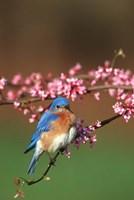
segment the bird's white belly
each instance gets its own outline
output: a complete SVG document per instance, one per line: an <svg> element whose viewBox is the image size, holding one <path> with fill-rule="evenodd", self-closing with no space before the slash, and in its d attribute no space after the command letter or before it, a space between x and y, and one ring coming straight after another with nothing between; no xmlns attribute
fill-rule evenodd
<svg viewBox="0 0 134 200"><path fill-rule="evenodd" d="M54 139L54 140L48 149L48 152L54 152L59 149L63 147L65 147L70 144L76 135L76 127L74 126L70 128L69 133L65 133L61 134Z"/></svg>

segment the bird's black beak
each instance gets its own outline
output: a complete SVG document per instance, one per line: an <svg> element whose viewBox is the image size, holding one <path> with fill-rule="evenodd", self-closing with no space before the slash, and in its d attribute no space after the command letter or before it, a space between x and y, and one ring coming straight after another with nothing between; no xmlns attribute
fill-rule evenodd
<svg viewBox="0 0 134 200"><path fill-rule="evenodd" d="M70 109L69 105L65 105L67 106L63 106L65 107L63 108Z"/></svg>
<svg viewBox="0 0 134 200"><path fill-rule="evenodd" d="M71 112L72 112L69 106L70 105L67 105L63 107L65 108Z"/></svg>

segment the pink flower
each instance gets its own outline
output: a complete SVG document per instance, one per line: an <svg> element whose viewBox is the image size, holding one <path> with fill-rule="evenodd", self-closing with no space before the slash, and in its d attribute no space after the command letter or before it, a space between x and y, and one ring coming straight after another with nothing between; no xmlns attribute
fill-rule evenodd
<svg viewBox="0 0 134 200"><path fill-rule="evenodd" d="M126 112L123 116L126 122L127 124L128 122L131 117L131 112L127 111L129 112Z"/></svg>
<svg viewBox="0 0 134 200"><path fill-rule="evenodd" d="M38 95L38 91L36 89L32 88L29 90L30 95L33 97L37 97Z"/></svg>
<svg viewBox="0 0 134 200"><path fill-rule="evenodd" d="M47 75L47 78L50 79L54 76L53 75L50 71Z"/></svg>
<svg viewBox="0 0 134 200"><path fill-rule="evenodd" d="M86 93L86 88L83 84L83 80L76 78L68 78L67 81L68 85L67 83L65 89L64 87L64 92L66 97L69 98L70 94L73 102L76 98L78 93L79 94L82 95Z"/></svg>
<svg viewBox="0 0 134 200"><path fill-rule="evenodd" d="M97 79L96 81L95 79L91 81L91 86L92 86L96 85L97 81Z"/></svg>
<svg viewBox="0 0 134 200"><path fill-rule="evenodd" d="M37 117L37 114L32 114L30 118L29 117L29 122L32 123L34 122Z"/></svg>
<svg viewBox="0 0 134 200"><path fill-rule="evenodd" d="M25 108L23 111L24 115L26 115L31 111L29 109Z"/></svg>
<svg viewBox="0 0 134 200"><path fill-rule="evenodd" d="M96 92L95 94L94 92L94 96L96 100L100 100L100 92Z"/></svg>
<svg viewBox="0 0 134 200"><path fill-rule="evenodd" d="M36 83L38 83L42 81L43 79L43 77L41 73L32 73L29 78L30 78L31 82Z"/></svg>
<svg viewBox="0 0 134 200"><path fill-rule="evenodd" d="M131 97L131 105L134 106L134 92Z"/></svg>
<svg viewBox="0 0 134 200"><path fill-rule="evenodd" d="M39 106L38 109L39 114L40 113L44 111L44 110L43 106Z"/></svg>
<svg viewBox="0 0 134 200"><path fill-rule="evenodd" d="M69 70L69 75L72 76L76 75L77 72L80 71L81 67L82 68L80 64L78 62L76 65Z"/></svg>
<svg viewBox="0 0 134 200"><path fill-rule="evenodd" d="M23 79L22 75L21 74L18 74L14 75L14 76L11 82L13 83L11 84L17 85L22 83Z"/></svg>
<svg viewBox="0 0 134 200"><path fill-rule="evenodd" d="M92 142L96 142L97 140L96 135L92 135L90 138Z"/></svg>
<svg viewBox="0 0 134 200"><path fill-rule="evenodd" d="M69 158L70 160L71 154L69 148L66 148L64 152L64 155L68 157L66 158Z"/></svg>
<svg viewBox="0 0 134 200"><path fill-rule="evenodd" d="M3 76L0 80L0 90L3 90L6 84L7 81Z"/></svg>
<svg viewBox="0 0 134 200"><path fill-rule="evenodd" d="M61 73L60 78L62 80L66 80L67 76L63 73Z"/></svg>
<svg viewBox="0 0 134 200"><path fill-rule="evenodd" d="M14 104L14 108L16 109L20 108L20 104L21 106L20 102L15 101Z"/></svg>
<svg viewBox="0 0 134 200"><path fill-rule="evenodd" d="M83 127L83 125L84 121L80 119L78 119L78 121L76 123L76 127L77 133L76 137L73 142L74 145L78 150L81 142L82 143L85 144L88 140L91 147L97 140L96 137L96 135L91 135L91 132L94 131L95 131L95 129L101 126L101 122L97 120L94 126Z"/></svg>
<svg viewBox="0 0 134 200"><path fill-rule="evenodd" d="M121 115L125 112L125 110L123 106L122 102L116 102L113 106L113 108L116 114L117 113Z"/></svg>
<svg viewBox="0 0 134 200"><path fill-rule="evenodd" d="M95 126L98 127L96 128L101 127L101 121L97 120L95 124Z"/></svg>
<svg viewBox="0 0 134 200"><path fill-rule="evenodd" d="M121 96L120 95L121 100L125 100L127 96L127 94L123 92Z"/></svg>
<svg viewBox="0 0 134 200"><path fill-rule="evenodd" d="M26 80L25 78L24 83L27 85L31 85L32 83L31 79L29 78L31 77L26 77Z"/></svg>
<svg viewBox="0 0 134 200"><path fill-rule="evenodd" d="M90 144L89 142L91 148L92 146L93 148L93 144L97 141L96 135L92 135L90 138Z"/></svg>
<svg viewBox="0 0 134 200"><path fill-rule="evenodd" d="M114 89L109 89L108 91L110 96L113 97L115 96L116 92L116 90Z"/></svg>
<svg viewBox="0 0 134 200"><path fill-rule="evenodd" d="M122 115L126 122L128 122L128 120L132 117L134 117L134 108L133 101L134 101L133 97L134 99L133 94L132 96L126 99L125 101L126 105L122 105L124 104L121 102L116 102L114 106L113 104L113 106L115 113L117 113L121 115Z"/></svg>
<svg viewBox="0 0 134 200"><path fill-rule="evenodd" d="M82 95L86 93L86 89L83 83L83 80L76 78L66 78L66 75L62 74L61 75L60 79L54 79L53 82L49 82L48 85L47 85L50 97L55 98L58 94L58 96L63 95L67 98L71 97L74 102L75 98L76 100L77 94Z"/></svg>
<svg viewBox="0 0 134 200"><path fill-rule="evenodd" d="M112 71L111 64L111 62L107 60L104 62L104 65L106 69L106 71Z"/></svg>
<svg viewBox="0 0 134 200"><path fill-rule="evenodd" d="M10 89L7 93L7 96L8 100L14 100L16 97L15 93L11 90Z"/></svg>
<svg viewBox="0 0 134 200"><path fill-rule="evenodd" d="M40 90L38 92L39 98L40 96L42 100L43 100L48 97L49 93L48 91Z"/></svg>
<svg viewBox="0 0 134 200"><path fill-rule="evenodd" d="M95 126L89 125L88 128L90 131L91 133L91 131L95 131Z"/></svg>
<svg viewBox="0 0 134 200"><path fill-rule="evenodd" d="M89 70L88 73L89 77L94 78L95 76L95 70Z"/></svg>

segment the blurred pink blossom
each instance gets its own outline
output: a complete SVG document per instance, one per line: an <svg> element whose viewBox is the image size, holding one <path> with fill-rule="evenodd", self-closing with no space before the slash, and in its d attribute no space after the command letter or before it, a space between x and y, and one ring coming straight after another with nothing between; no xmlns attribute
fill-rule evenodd
<svg viewBox="0 0 134 200"><path fill-rule="evenodd" d="M69 75L72 76L76 75L81 69L82 68L80 64L78 62L76 65L72 67L69 71Z"/></svg>
<svg viewBox="0 0 134 200"><path fill-rule="evenodd" d="M64 155L68 157L66 158L69 158L70 160L71 154L69 148L70 147L67 147L64 152Z"/></svg>
<svg viewBox="0 0 134 200"><path fill-rule="evenodd" d="M14 101L14 108L17 109L20 107L20 102Z"/></svg>
<svg viewBox="0 0 134 200"><path fill-rule="evenodd" d="M21 74L15 74L17 75L13 75L15 76L13 77L11 82L13 83L11 84L17 85L23 83L23 78Z"/></svg>
<svg viewBox="0 0 134 200"><path fill-rule="evenodd" d="M0 80L0 90L3 90L6 84L7 81L3 76Z"/></svg>
<svg viewBox="0 0 134 200"><path fill-rule="evenodd" d="M37 117L37 114L32 114L30 118L29 117L29 122L32 123L34 122Z"/></svg>
<svg viewBox="0 0 134 200"><path fill-rule="evenodd" d="M10 90L8 91L7 92L7 97L9 100L13 100L17 97L16 96L14 92L15 91Z"/></svg>

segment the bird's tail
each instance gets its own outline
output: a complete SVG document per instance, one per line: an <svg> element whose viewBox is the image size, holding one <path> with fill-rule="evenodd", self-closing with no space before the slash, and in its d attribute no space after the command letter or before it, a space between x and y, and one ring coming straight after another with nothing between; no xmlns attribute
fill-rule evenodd
<svg viewBox="0 0 134 200"><path fill-rule="evenodd" d="M43 152L43 151L39 153L41 154L37 154L36 150L35 152L29 166L27 173L30 174L34 173L37 163L37 162L39 159L39 158Z"/></svg>

